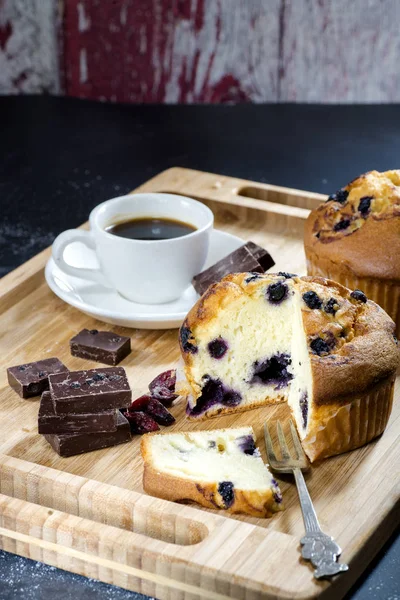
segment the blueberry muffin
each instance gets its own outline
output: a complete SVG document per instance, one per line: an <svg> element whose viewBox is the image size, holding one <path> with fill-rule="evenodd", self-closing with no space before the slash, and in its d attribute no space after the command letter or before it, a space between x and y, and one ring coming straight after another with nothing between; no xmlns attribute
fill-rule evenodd
<svg viewBox="0 0 400 600"><path fill-rule="evenodd" d="M362 175L328 198L327 201L311 212L306 222L304 242L308 274L328 277L352 289L359 288L371 299L381 305L396 323L398 337L400 333L400 170L381 172L373 171Z"/></svg>
<svg viewBox="0 0 400 600"><path fill-rule="evenodd" d="M145 435L141 442L141 451L144 462L143 486L145 491L151 495L174 501L183 501L190 500L208 508L224 509L232 513L243 513L258 517L269 517L275 512L282 509L282 496L277 483L264 463L256 446L254 432L250 426L241 428L166 434Z"/></svg>
<svg viewBox="0 0 400 600"><path fill-rule="evenodd" d="M180 339L185 378L176 383L180 393L188 397L187 414L189 418L200 419L235 412L284 401L288 402L306 453L313 460L350 450L369 441L384 431L391 411L395 374L399 361L399 353L394 333L395 325L386 313L359 290L351 291L339 284L319 277L298 277L285 273L267 274L242 273L228 276L208 289L189 313L180 330Z"/></svg>

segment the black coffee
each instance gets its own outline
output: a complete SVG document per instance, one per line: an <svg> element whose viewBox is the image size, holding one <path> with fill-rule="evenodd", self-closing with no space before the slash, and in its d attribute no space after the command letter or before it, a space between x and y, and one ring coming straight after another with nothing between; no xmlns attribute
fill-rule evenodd
<svg viewBox="0 0 400 600"><path fill-rule="evenodd" d="M109 225L106 229L107 232L124 238L140 240L162 240L181 237L197 230L193 225L181 221L164 218L143 217Z"/></svg>

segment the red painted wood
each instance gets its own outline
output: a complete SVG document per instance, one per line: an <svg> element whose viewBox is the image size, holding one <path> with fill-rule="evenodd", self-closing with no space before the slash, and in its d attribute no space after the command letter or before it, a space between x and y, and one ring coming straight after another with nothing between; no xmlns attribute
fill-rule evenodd
<svg viewBox="0 0 400 600"><path fill-rule="evenodd" d="M280 0L218 0L114 0L105 2L98 0L68 0L65 4L64 31L64 62L66 73L66 94L74 96L124 102L224 102L265 101L277 99L277 74Z"/></svg>

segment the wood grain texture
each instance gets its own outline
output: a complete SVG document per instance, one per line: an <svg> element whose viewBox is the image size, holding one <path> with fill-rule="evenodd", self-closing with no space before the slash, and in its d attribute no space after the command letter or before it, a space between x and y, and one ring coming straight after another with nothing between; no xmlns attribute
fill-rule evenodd
<svg viewBox="0 0 400 600"><path fill-rule="evenodd" d="M112 3L99 3L94 0L71 0L66 4L65 21L65 51L64 58L67 71L67 91L69 95L128 102L228 102L276 100L279 26L279 0L236 0L233 7L231 2L209 0L163 1L157 0L133 2L125 0L117 0Z"/></svg>
<svg viewBox="0 0 400 600"><path fill-rule="evenodd" d="M69 570L164 599L191 600L195 598L253 600L276 598L341 598L399 522L399 458L400 393L398 381L393 412L384 435L367 446L313 466L307 482L323 529L332 535L343 548L343 561L351 564L349 572L331 583L314 581L310 566L302 563L297 545L304 530L295 487L290 478L280 481L286 510L267 520L180 505L144 495L142 487L142 463L139 452L140 436L135 437L131 443L66 459L60 458L37 432L38 399L23 401L7 386L5 367L56 354L71 370L97 365L69 355L68 340L83 327L102 328L102 324L63 303L49 291L43 277L43 268L48 257L47 250L0 282L1 369L0 374L0 547ZM141 186L137 191L169 191L197 197L213 209L217 227L265 245L277 261L276 270L305 273L302 235L306 214L324 197L315 194L178 168L168 170ZM133 353L123 360L134 394L139 396L157 373L175 365L179 356L176 330L161 331L131 330L115 327L114 331L132 336ZM272 406L199 423L186 421L183 401L171 408L176 420L170 431L253 425L263 454L262 426L265 419L279 418L287 423L288 410L285 405Z"/></svg>
<svg viewBox="0 0 400 600"><path fill-rule="evenodd" d="M0 0L0 94L31 93L40 93L45 92L58 93L60 89L59 60L58 56L57 23L60 17L61 3L50 0Z"/></svg>
<svg viewBox="0 0 400 600"><path fill-rule="evenodd" d="M351 103L396 102L400 101L400 75L398 67L400 52L400 39L398 33L398 24L400 20L400 3L396 0L318 0L282 0L282 51L280 55L279 100L293 102Z"/></svg>
<svg viewBox="0 0 400 600"><path fill-rule="evenodd" d="M400 100L400 77L397 66L400 49L397 27L400 17L399 0L253 0L115 0L108 2L97 0L0 0L0 93L17 93L59 92L62 80L67 95L107 101L188 103L255 102L396 102ZM60 62L58 54L58 40L63 48Z"/></svg>
<svg viewBox="0 0 400 600"><path fill-rule="evenodd" d="M67 71L67 94L111 101L188 103L207 102L356 102L395 102L400 100L398 64L400 42L397 30L400 14L400 3L396 0L306 0L186 0L144 0L137 2L122 0L101 4L95 0L70 0L66 3L65 32L65 63Z"/></svg>

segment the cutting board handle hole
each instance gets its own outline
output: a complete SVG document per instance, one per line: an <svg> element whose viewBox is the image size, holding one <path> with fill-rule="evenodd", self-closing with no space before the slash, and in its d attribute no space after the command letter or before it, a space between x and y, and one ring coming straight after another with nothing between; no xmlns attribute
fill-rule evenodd
<svg viewBox="0 0 400 600"><path fill-rule="evenodd" d="M282 191L273 189L267 189L255 186L245 186L238 189L237 195L248 198L270 202L283 205L312 210L320 204L320 201L306 196L305 194L303 197L299 191L299 195L292 193L286 193Z"/></svg>

